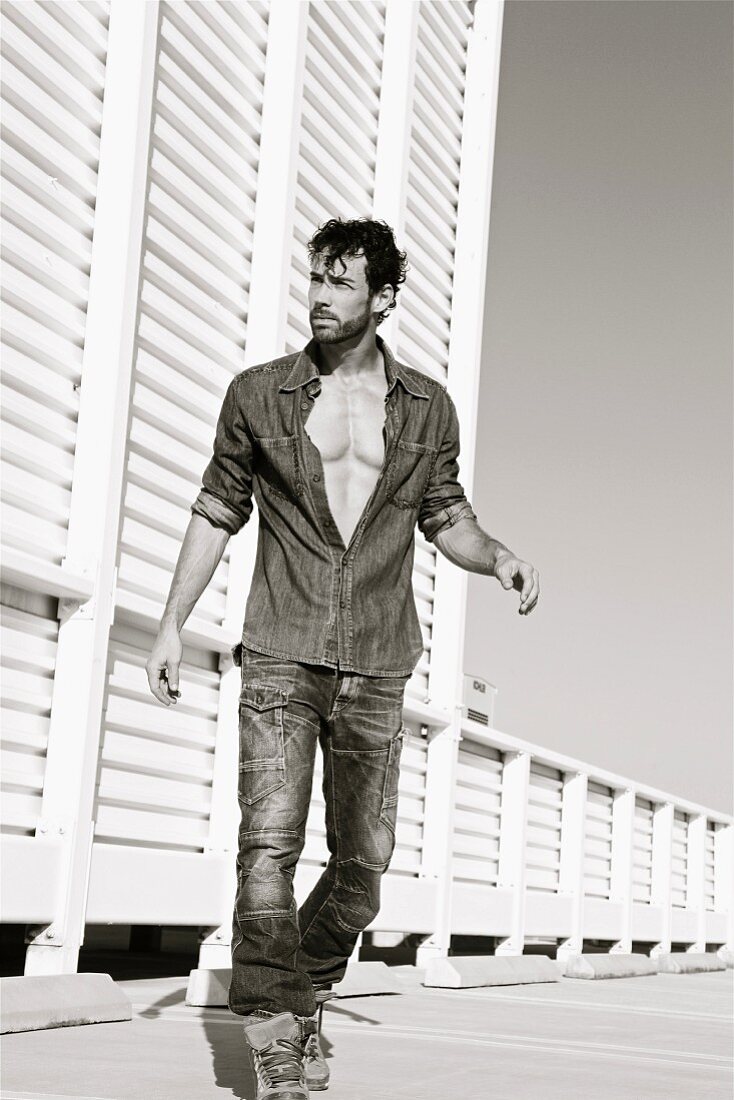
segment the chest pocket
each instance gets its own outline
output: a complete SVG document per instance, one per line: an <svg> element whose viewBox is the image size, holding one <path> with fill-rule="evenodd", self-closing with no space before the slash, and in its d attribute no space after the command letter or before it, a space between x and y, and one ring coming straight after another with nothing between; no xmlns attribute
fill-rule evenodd
<svg viewBox="0 0 734 1100"><path fill-rule="evenodd" d="M439 448L415 442L399 440L386 473L387 489L387 500L398 507L408 509L419 508L437 458Z"/></svg>
<svg viewBox="0 0 734 1100"><path fill-rule="evenodd" d="M304 491L303 477L301 473L295 435L275 438L255 437L260 451L258 466L258 473L266 492L280 498L291 502Z"/></svg>

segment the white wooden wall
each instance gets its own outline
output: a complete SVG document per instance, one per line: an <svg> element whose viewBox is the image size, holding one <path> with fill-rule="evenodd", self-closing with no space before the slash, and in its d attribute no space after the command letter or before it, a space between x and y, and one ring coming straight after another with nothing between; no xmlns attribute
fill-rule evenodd
<svg viewBox="0 0 734 1100"><path fill-rule="evenodd" d="M301 347L308 341L306 240L329 216L376 216L392 224L412 266L396 310L380 331L399 357L447 385L461 418L461 481L471 494L502 14L499 0L206 2L141 0L8 2L3 5L3 256L2 919L29 925L26 973L74 971L86 923L190 924L203 927L202 966L227 966L235 878L238 673L228 649L239 636L254 555L258 513L233 541L184 630L183 699L172 712L159 706L148 691L144 670L228 380L244 367ZM425 650L407 688L397 843L376 928L425 933L424 955L446 952L453 931L498 935L504 952L520 951L526 935L580 936L582 927L604 928L620 944L634 932L637 908L665 905L668 934L719 942L730 895L722 874L732 830L728 820L680 806L668 821L653 798L615 804L617 788L598 777L582 788L563 763L467 732L461 701L466 578L416 532L414 585ZM319 771L296 890L304 894L326 861ZM630 818L628 880L619 853L626 812Z"/></svg>

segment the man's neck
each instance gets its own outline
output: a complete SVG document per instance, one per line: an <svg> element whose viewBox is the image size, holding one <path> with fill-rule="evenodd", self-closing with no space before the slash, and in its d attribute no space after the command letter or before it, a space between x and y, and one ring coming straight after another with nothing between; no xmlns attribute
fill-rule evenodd
<svg viewBox="0 0 734 1100"><path fill-rule="evenodd" d="M366 332L359 338L349 339L335 344L317 343L317 365L321 375L337 376L345 383L355 378L363 378L384 372L384 357L377 344L374 333Z"/></svg>

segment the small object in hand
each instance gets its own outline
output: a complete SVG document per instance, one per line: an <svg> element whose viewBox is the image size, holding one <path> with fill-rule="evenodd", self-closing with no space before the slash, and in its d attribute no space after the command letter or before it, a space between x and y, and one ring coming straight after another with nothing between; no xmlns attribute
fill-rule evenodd
<svg viewBox="0 0 734 1100"><path fill-rule="evenodd" d="M165 668L159 671L159 679L164 682L169 696L173 698L179 698L181 694L180 690L172 690L168 682L167 675L167 671Z"/></svg>

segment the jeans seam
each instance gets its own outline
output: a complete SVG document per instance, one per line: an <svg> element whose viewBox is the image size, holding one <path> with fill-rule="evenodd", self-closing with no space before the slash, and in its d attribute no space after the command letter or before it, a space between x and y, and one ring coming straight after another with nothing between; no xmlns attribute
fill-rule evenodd
<svg viewBox="0 0 734 1100"><path fill-rule="evenodd" d="M334 858L334 877L324 900L310 921L308 926L299 938L299 947L302 945L319 915L332 897L338 881L338 866L339 843L338 822L335 804L335 789L333 769L333 758L331 748L329 748L329 769L331 780L331 796L336 852Z"/></svg>

